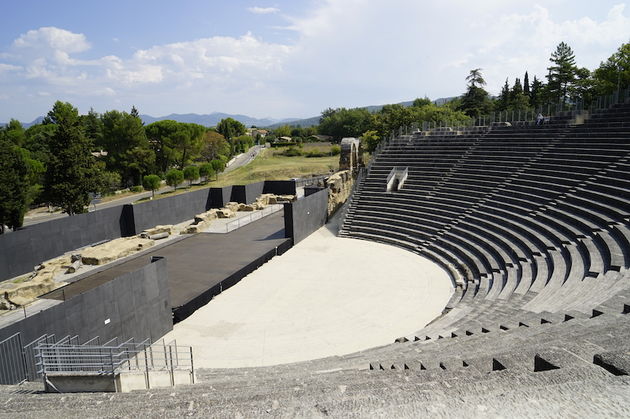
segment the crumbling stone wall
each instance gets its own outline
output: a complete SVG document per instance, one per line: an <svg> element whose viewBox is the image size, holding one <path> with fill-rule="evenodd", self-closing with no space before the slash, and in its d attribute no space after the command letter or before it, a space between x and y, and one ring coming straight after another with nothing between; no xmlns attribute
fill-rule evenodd
<svg viewBox="0 0 630 419"><path fill-rule="evenodd" d="M339 208L345 203L351 194L354 182L354 179L350 170L346 170L335 173L326 180L326 185L329 190L328 201L328 215L329 217Z"/></svg>

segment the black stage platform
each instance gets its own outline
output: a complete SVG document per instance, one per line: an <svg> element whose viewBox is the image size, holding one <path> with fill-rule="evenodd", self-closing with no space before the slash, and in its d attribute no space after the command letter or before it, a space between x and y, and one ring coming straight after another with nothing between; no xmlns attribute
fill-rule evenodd
<svg viewBox="0 0 630 419"><path fill-rule="evenodd" d="M159 249L151 251L73 283L47 294L45 298L68 298L109 281L125 273L136 270L148 263L153 256L167 258L167 266L171 301L175 322L182 320L209 301L217 294L233 285L277 254L282 254L291 247L290 239L284 237L283 211L280 211L226 234L206 233L196 234Z"/></svg>

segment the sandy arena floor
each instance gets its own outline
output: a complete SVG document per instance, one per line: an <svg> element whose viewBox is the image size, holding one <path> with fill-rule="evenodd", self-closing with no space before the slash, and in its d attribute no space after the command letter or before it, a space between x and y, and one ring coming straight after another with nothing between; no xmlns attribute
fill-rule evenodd
<svg viewBox="0 0 630 419"><path fill-rule="evenodd" d="M329 225L321 228L283 255L275 258L214 299L187 319L175 326L173 331L164 337L167 342L176 339L178 344L194 346L195 367L209 368L262 366L294 362L350 353L376 346L392 343L394 339L418 330L440 314L453 292L450 280L445 272L431 261L396 247L358 240L338 238L330 231L336 228Z"/></svg>

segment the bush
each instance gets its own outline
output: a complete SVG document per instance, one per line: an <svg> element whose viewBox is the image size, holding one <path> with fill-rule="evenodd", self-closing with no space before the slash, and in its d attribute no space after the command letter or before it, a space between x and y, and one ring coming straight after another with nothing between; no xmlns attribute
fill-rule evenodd
<svg viewBox="0 0 630 419"><path fill-rule="evenodd" d="M215 171L212 164L210 163L203 163L199 168L199 173L200 177L204 178L204 181L207 181L209 177L213 175Z"/></svg>
<svg viewBox="0 0 630 419"><path fill-rule="evenodd" d="M113 194L116 190L120 189L121 181L121 176L119 173L110 171L103 171L102 176L102 182L101 186L100 191L102 195L106 195Z"/></svg>
<svg viewBox="0 0 630 419"><path fill-rule="evenodd" d="M166 181L167 185L171 186L175 189L179 184L183 182L184 178L184 173L180 170L174 169L170 169L166 174Z"/></svg>
<svg viewBox="0 0 630 419"><path fill-rule="evenodd" d="M150 174L152 175L147 175L143 177L143 187L147 190L151 190L153 199L155 192L155 190L159 189L159 188L161 184L161 179L158 175Z"/></svg>
<svg viewBox="0 0 630 419"><path fill-rule="evenodd" d="M293 157L300 156L304 153L303 152L297 148L293 147L290 147L285 150L274 154L289 157Z"/></svg>
<svg viewBox="0 0 630 419"><path fill-rule="evenodd" d="M319 157L323 157L328 156L329 153L323 151L319 151L313 150L315 151L310 151L305 153L305 156L308 158Z"/></svg>
<svg viewBox="0 0 630 419"><path fill-rule="evenodd" d="M140 185L135 185L129 188L130 191L135 193L142 192L144 190L142 186Z"/></svg>
<svg viewBox="0 0 630 419"><path fill-rule="evenodd" d="M196 166L188 166L184 168L183 175L185 179L189 181L189 187L192 183L192 182L200 177L199 168Z"/></svg>
<svg viewBox="0 0 630 419"><path fill-rule="evenodd" d="M333 156L338 155L339 155L341 151L341 147L338 145L333 145L331 148L331 153Z"/></svg>

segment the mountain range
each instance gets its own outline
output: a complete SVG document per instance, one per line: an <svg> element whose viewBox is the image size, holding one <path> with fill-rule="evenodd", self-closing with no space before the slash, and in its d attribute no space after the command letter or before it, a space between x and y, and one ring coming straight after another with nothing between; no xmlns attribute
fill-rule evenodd
<svg viewBox="0 0 630 419"><path fill-rule="evenodd" d="M277 119L269 118L256 118L245 115L215 112L210 114L197 114L193 113L183 114L173 114L157 117L141 114L140 117L146 125L157 121L166 120L174 120L179 122L194 123L206 126L216 126L222 119L230 117L242 123L248 127L253 126L260 127L275 128L287 124L297 126L306 127L319 125L320 115L302 119L296 118ZM22 122L22 125L26 128L42 122L43 115L30 122ZM364 108L371 112L377 112L385 105L373 105L364 107ZM438 106L454 98L441 98L434 101ZM413 100L397 103L403 106L412 106ZM6 125L6 123L0 123L0 127Z"/></svg>

